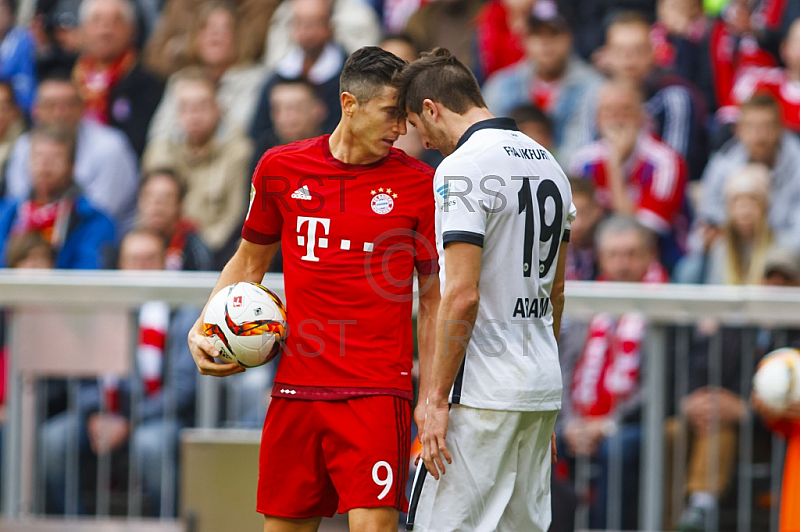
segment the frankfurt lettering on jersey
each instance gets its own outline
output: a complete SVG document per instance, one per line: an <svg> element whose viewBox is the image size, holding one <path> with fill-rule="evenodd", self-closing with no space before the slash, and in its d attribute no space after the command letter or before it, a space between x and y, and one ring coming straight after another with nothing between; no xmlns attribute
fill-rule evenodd
<svg viewBox="0 0 800 532"><path fill-rule="evenodd" d="M545 149L524 148L509 146L502 146L507 155L510 156L528 160L548 160L549 158Z"/></svg>

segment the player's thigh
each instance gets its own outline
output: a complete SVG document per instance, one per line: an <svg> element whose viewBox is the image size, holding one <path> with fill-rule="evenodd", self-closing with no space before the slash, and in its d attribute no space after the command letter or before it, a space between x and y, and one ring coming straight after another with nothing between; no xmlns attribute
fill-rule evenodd
<svg viewBox="0 0 800 532"><path fill-rule="evenodd" d="M409 522L414 524L413 530L424 532L473 531L495 530L513 493L516 474L516 453L520 413L479 409L454 404L451 410L446 442L453 460L452 464L447 464L445 473L438 481L421 469L415 480L409 512Z"/></svg>
<svg viewBox="0 0 800 532"><path fill-rule="evenodd" d="M320 525L322 517L318 517L306 519L289 519L269 516L265 516L264 528L264 532L316 532Z"/></svg>
<svg viewBox="0 0 800 532"><path fill-rule="evenodd" d="M378 508L356 508L349 511L348 514L349 528L350 532L397 532L398 528L399 512L396 508L386 507L380 507Z"/></svg>
<svg viewBox="0 0 800 532"><path fill-rule="evenodd" d="M409 401L397 397L384 395L364 397L329 403L325 417L327 429L323 445L328 472L339 496L338 512L344 513L357 508L373 508L390 507L401 511L406 508L405 489L408 472L411 440L410 436L411 406Z"/></svg>

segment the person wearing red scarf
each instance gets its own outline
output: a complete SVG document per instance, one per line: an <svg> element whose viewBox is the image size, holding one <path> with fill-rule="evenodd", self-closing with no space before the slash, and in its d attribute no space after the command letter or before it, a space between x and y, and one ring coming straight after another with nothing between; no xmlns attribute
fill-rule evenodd
<svg viewBox="0 0 800 532"><path fill-rule="evenodd" d="M592 457L599 464L599 473L595 480L595 493L590 512L590 528L606 528L607 490L609 475L614 473L609 465L611 449L620 448L623 467L622 501L637 501L639 448L641 439L641 428L638 421L641 403L640 376L640 362L647 323L642 315L630 313L620 316L600 314L592 318L586 328L585 342L574 349L575 355L561 354L565 386L564 416L562 441L566 444L567 458L579 455ZM648 283L668 282L667 273L657 259L655 235L632 217L614 216L600 224L595 236L600 272L598 281ZM636 505L625 503L622 509L622 529L636 528ZM572 323L570 335L578 335L578 327ZM573 366L567 359L576 360Z"/></svg>
<svg viewBox="0 0 800 532"><path fill-rule="evenodd" d="M83 51L73 70L73 79L78 86L85 104L85 116L106 125L117 127L125 133L138 155L143 152L148 126L163 93L163 84L139 64L137 54L133 46L136 24L136 16L132 4L127 0L84 0L80 10L81 29L85 38Z"/></svg>

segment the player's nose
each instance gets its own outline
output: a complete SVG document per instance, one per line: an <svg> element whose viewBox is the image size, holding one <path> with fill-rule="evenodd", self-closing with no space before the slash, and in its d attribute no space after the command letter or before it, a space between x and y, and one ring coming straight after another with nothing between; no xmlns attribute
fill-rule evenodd
<svg viewBox="0 0 800 532"><path fill-rule="evenodd" d="M405 118L401 118L396 125L395 130L395 132L399 135L405 135L407 132L407 125L406 120Z"/></svg>

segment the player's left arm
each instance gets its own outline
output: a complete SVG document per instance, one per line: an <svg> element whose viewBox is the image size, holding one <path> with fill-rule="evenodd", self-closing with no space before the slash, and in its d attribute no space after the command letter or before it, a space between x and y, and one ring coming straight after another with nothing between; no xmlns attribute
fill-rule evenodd
<svg viewBox="0 0 800 532"><path fill-rule="evenodd" d="M477 315L480 297L479 292L482 247L464 242L451 242L445 249L446 287L440 303L436 324L436 344L431 367L425 425L422 440L422 457L429 472L437 479L445 472L444 460L453 463L445 442L449 414L449 394L465 355Z"/></svg>
<svg viewBox="0 0 800 532"><path fill-rule="evenodd" d="M567 249L568 241L561 242L558 254L557 265L553 286L551 292L551 300L553 311L553 331L556 341L559 342L562 316L565 303L565 296L564 292L565 286L565 277L567 257Z"/></svg>

